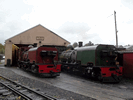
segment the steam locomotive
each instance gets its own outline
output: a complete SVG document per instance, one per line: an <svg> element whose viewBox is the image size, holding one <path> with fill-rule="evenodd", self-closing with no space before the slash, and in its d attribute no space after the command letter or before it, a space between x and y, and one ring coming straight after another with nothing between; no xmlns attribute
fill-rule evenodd
<svg viewBox="0 0 133 100"><path fill-rule="evenodd" d="M62 70L64 70L70 72L80 72L84 75L93 77L97 78L102 81L104 82L108 81L107 82L111 81L112 82L118 82L122 79L122 75L123 67L119 65L119 61L118 63L117 58L118 58L115 46L111 45L94 45L96 46L91 46L79 47L73 50L64 51L60 56L60 60L62 63Z"/></svg>
<svg viewBox="0 0 133 100"><path fill-rule="evenodd" d="M56 48L54 47L50 47L43 46L39 47L21 47L19 50L18 56L19 54L18 61L18 65L19 67L32 72L34 73L41 74L45 76L59 76L61 71L61 64L58 63L58 52Z"/></svg>

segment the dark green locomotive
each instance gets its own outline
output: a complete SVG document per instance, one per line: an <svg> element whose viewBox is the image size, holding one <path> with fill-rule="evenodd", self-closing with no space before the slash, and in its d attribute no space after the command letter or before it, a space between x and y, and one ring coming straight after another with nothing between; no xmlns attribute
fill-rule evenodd
<svg viewBox="0 0 133 100"><path fill-rule="evenodd" d="M101 80L106 81L117 81L117 82L121 80L122 75L122 71L123 67L119 65L119 62L117 60L117 54L115 46L111 45L98 45L94 46L90 46L75 48L77 49L62 52L61 56L60 54L60 59L62 63L62 70L65 70L73 72L76 71L81 72L87 76L96 77Z"/></svg>

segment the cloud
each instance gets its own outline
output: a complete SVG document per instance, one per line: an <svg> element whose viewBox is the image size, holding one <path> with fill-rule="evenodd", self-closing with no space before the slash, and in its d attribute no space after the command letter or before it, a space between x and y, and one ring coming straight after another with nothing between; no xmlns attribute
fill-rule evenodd
<svg viewBox="0 0 133 100"><path fill-rule="evenodd" d="M132 28L133 20L133 1L131 0L96 0L92 1L88 0L66 0L68 1L56 0L58 1L53 0L47 1L49 0L38 0L40 1L32 0L0 0L0 42L4 43L4 40L24 31L38 24L42 24L45 28L46 27L72 43L75 42L82 41L85 43L91 41L96 44L97 43L108 43L115 44L115 33L114 20L114 16L109 16L113 13L114 9L117 13L116 14L117 23L118 35L119 42L123 44L127 44L132 43L131 35L133 32ZM128 37L129 38L124 40L122 39L126 37ZM97 26L93 29L91 29L95 26Z"/></svg>
<svg viewBox="0 0 133 100"><path fill-rule="evenodd" d="M129 7L128 8L133 10L133 0L121 0L121 2L125 7Z"/></svg>
<svg viewBox="0 0 133 100"><path fill-rule="evenodd" d="M129 20L128 22L127 20L127 24L132 24L133 22L133 20Z"/></svg>
<svg viewBox="0 0 133 100"><path fill-rule="evenodd" d="M73 43L73 42L84 41L82 40L87 40L88 34L87 32L91 29L88 24L83 22L79 22L75 23L76 22L68 22L70 21L63 23L57 30L56 32L60 34L61 34L61 36L65 37L65 38Z"/></svg>
<svg viewBox="0 0 133 100"><path fill-rule="evenodd" d="M65 22L65 23L61 25L58 29L59 32L71 34L81 34L82 33L83 34L88 31L90 30L90 28L87 23L80 22L82 23L78 22L79 23L71 22Z"/></svg>
<svg viewBox="0 0 133 100"><path fill-rule="evenodd" d="M5 13L2 11L0 11L0 23L1 23L5 22L6 18L6 13Z"/></svg>
<svg viewBox="0 0 133 100"><path fill-rule="evenodd" d="M32 10L32 6L30 6L24 3L23 1L19 0L20 1L16 0L11 0L13 1L5 0L0 0L0 43L4 44L5 40L23 31L29 27L30 26L31 26L27 21L22 19L21 16L24 16L22 15L27 14L31 12Z"/></svg>

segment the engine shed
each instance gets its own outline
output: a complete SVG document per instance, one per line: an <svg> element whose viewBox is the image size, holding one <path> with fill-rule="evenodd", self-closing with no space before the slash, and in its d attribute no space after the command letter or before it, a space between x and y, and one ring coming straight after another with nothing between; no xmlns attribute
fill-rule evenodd
<svg viewBox="0 0 133 100"><path fill-rule="evenodd" d="M17 52L20 46L21 47L32 45L34 44L39 47L40 46L44 45L56 47L57 48L59 52L64 51L67 45L71 43L50 30L39 24L40 25L38 25L23 32L14 36L15 37L8 38L10 39L5 40L5 65L7 65L8 66L17 64L17 58L18 60Z"/></svg>

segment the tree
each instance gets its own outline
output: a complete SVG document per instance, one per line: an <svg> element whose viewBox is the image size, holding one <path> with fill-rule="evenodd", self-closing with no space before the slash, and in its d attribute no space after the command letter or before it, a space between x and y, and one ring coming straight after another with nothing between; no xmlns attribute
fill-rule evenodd
<svg viewBox="0 0 133 100"><path fill-rule="evenodd" d="M78 43L76 42L73 43L73 48L77 47L78 45Z"/></svg>
<svg viewBox="0 0 133 100"><path fill-rule="evenodd" d="M94 42L93 44L90 40L88 44L87 42L84 46L90 46L94 45Z"/></svg>
<svg viewBox="0 0 133 100"><path fill-rule="evenodd" d="M5 50L5 46L0 43L0 54L4 54Z"/></svg>
<svg viewBox="0 0 133 100"><path fill-rule="evenodd" d="M72 45L70 43L66 48L66 50L73 50L74 49Z"/></svg>

